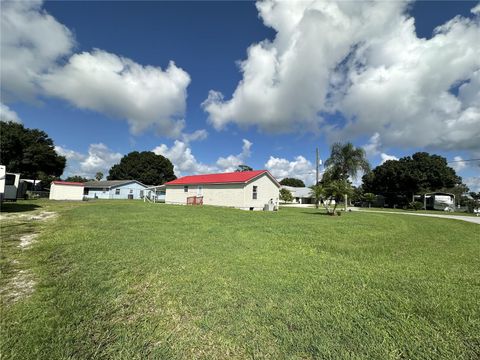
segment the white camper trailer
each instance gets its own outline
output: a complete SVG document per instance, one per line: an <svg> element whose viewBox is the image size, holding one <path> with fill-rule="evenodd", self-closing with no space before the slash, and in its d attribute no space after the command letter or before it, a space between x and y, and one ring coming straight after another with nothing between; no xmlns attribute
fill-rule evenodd
<svg viewBox="0 0 480 360"><path fill-rule="evenodd" d="M2 202L4 198L5 188L5 184L6 168L4 165L0 165L0 202Z"/></svg>
<svg viewBox="0 0 480 360"><path fill-rule="evenodd" d="M16 173L7 173L4 165L0 166L0 187L1 199L2 201L7 200L16 201L17 197L17 193L20 179L20 174Z"/></svg>

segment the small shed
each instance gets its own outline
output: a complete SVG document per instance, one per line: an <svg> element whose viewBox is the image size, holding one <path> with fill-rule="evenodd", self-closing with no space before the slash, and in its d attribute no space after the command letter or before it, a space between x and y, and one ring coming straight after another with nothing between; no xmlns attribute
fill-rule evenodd
<svg viewBox="0 0 480 360"><path fill-rule="evenodd" d="M51 184L49 198L51 200L83 200L84 188L84 184L79 182L53 181Z"/></svg>

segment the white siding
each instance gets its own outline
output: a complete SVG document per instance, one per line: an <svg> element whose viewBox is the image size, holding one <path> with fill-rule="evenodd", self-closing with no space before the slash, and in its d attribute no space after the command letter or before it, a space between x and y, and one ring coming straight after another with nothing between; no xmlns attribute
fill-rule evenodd
<svg viewBox="0 0 480 360"><path fill-rule="evenodd" d="M246 184L245 189L245 195L244 208L248 209L253 207L255 211L256 210L262 210L265 204L266 204L271 200L276 204L278 204L279 196L279 189L275 182L266 174L262 174L260 177ZM253 199L253 186L257 186L257 200Z"/></svg>
<svg viewBox="0 0 480 360"><path fill-rule="evenodd" d="M50 190L49 199L54 200L82 200L83 196L84 186L66 185L60 185L52 183Z"/></svg>
<svg viewBox="0 0 480 360"><path fill-rule="evenodd" d="M107 187L103 188L89 188L86 197L93 199L95 198L100 199L128 199L129 194L133 195L133 199L141 199L141 192L144 191L145 193L146 186L140 184L135 182L131 182L133 183L129 183L110 188ZM116 193L118 188L119 194ZM148 194L148 190L146 193Z"/></svg>
<svg viewBox="0 0 480 360"><path fill-rule="evenodd" d="M256 210L262 210L264 206L271 199L277 204L279 196L279 189L273 180L265 174L246 184L216 184L188 185L188 192L184 192L184 185L166 185L166 191L165 202L168 204L187 204L187 197L197 196L203 196L203 205L210 205L232 207L246 209L254 208ZM253 186L257 186L258 191L257 200L252 199ZM202 193L199 195L198 186L202 186Z"/></svg>

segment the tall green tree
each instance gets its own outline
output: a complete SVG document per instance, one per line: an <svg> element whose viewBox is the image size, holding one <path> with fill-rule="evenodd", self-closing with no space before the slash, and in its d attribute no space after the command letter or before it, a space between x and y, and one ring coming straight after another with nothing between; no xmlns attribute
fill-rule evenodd
<svg viewBox="0 0 480 360"><path fill-rule="evenodd" d="M82 183L90 181L90 179L77 175L73 175L73 176L66 177L64 181L71 182L82 182Z"/></svg>
<svg viewBox="0 0 480 360"><path fill-rule="evenodd" d="M160 185L164 183L175 179L173 164L166 158L161 155L157 155L152 152L145 151L143 152L134 151L126 155L121 159L120 163L113 166L110 170L107 179L110 180L128 180L133 179L148 185Z"/></svg>
<svg viewBox="0 0 480 360"><path fill-rule="evenodd" d="M413 195L437 191L454 188L460 189L461 179L452 168L448 166L446 159L438 155L431 155L425 152L419 152L410 156L404 157L398 160L389 160L374 169L371 173L367 174L362 178L363 182L362 186L365 191L385 196L389 205L402 205L413 200Z"/></svg>
<svg viewBox="0 0 480 360"><path fill-rule="evenodd" d="M279 182L281 185L295 187L305 187L305 185L303 181L299 179L295 178L284 178Z"/></svg>
<svg viewBox="0 0 480 360"><path fill-rule="evenodd" d="M63 173L66 163L66 158L56 153L52 139L43 130L25 128L22 124L0 121L0 163L6 166L7 172L21 173L22 178L29 178L35 180L45 180L57 178Z"/></svg>
<svg viewBox="0 0 480 360"><path fill-rule="evenodd" d="M360 171L367 173L370 171L370 166L366 158L365 150L359 147L355 147L352 143L349 142L345 143L336 143L332 145L330 157L325 162L325 167L329 168L329 174L332 180L342 180L346 181L350 177L355 179Z"/></svg>
<svg viewBox="0 0 480 360"><path fill-rule="evenodd" d="M249 171L253 171L253 167L252 169L250 166L243 164L239 165L238 164L237 170L236 168L235 172L242 172Z"/></svg>
<svg viewBox="0 0 480 360"><path fill-rule="evenodd" d="M98 182L99 181L103 178L104 174L102 172L98 172L95 174L95 178Z"/></svg>

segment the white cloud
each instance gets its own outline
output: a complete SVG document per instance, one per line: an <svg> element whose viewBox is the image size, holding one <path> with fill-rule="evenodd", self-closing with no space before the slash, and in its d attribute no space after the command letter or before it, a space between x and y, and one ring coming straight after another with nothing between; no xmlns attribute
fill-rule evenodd
<svg viewBox="0 0 480 360"><path fill-rule="evenodd" d="M192 141L200 141L205 140L208 136L208 132L204 129L199 129L201 130L197 130L192 133L183 133L182 136L182 141L186 143L188 143Z"/></svg>
<svg viewBox="0 0 480 360"><path fill-rule="evenodd" d="M467 166L466 162L464 162L462 157L460 156L455 156L454 159L454 163L453 161L450 165L457 173L467 167Z"/></svg>
<svg viewBox="0 0 480 360"><path fill-rule="evenodd" d="M476 192L480 192L480 177L467 177L469 178L465 178L463 182L469 187L470 191Z"/></svg>
<svg viewBox="0 0 480 360"><path fill-rule="evenodd" d="M398 160L397 156L386 154L387 153L381 151L382 147L382 143L381 140L380 135L377 131L369 140L368 143L363 146L364 151L365 150L367 157L371 158L379 155L381 159L381 164L388 160Z"/></svg>
<svg viewBox="0 0 480 360"><path fill-rule="evenodd" d="M69 54L74 45L74 39L68 28L58 22L50 15L41 9L42 2L37 0L29 1L1 1L0 24L1 33L0 42L0 73L2 81L2 88L1 97L3 102L19 99L33 102L38 90L37 85L38 76L50 68L56 65L56 61Z"/></svg>
<svg viewBox="0 0 480 360"><path fill-rule="evenodd" d="M232 172L236 170L239 165L245 164L247 159L251 156L251 147L253 143L246 139L243 140L242 152L236 155L230 155L227 157L221 157L217 160L216 165L224 172Z"/></svg>
<svg viewBox="0 0 480 360"><path fill-rule="evenodd" d="M115 118L127 121L133 134L138 134L152 128L157 134L173 137L179 137L185 125L184 116L186 104L187 88L190 82L189 74L171 62L165 70L155 66L144 66L126 58L99 49L72 55L72 51L75 44L73 36L69 29L58 22L42 8L42 1L2 1L1 6L1 71L2 85L1 98L3 103L14 100L37 101L37 96L50 96L63 98L79 108L93 110ZM60 63L65 59L69 60L64 64Z"/></svg>
<svg viewBox="0 0 480 360"><path fill-rule="evenodd" d="M90 144L87 155L59 146L55 146L56 153L66 157L67 161L67 166L63 175L65 177L72 175L77 175L89 178L93 178L97 172L102 172L106 177L110 168L115 164L119 163L122 157L122 154L112 151L104 143Z"/></svg>
<svg viewBox="0 0 480 360"><path fill-rule="evenodd" d="M186 89L190 81L190 75L171 62L165 71L158 67L140 65L131 60L98 49L90 53L86 52L73 55L65 66L45 74L42 79L42 85L48 94L66 99L78 107L98 111L117 118L122 118L128 121L132 133L137 134L154 127L158 134L174 137L180 136L184 123L182 116L184 115L186 99Z"/></svg>
<svg viewBox="0 0 480 360"><path fill-rule="evenodd" d="M174 171L177 177L180 177L185 175L207 173L216 171L215 167L204 164L198 161L193 154L191 149L185 141L175 140L174 144L170 148L164 143L152 150L155 154L164 156L170 160L174 166Z"/></svg>
<svg viewBox="0 0 480 360"><path fill-rule="evenodd" d="M9 122L22 123L22 122L17 113L11 109L6 105L0 102L0 121L7 122Z"/></svg>
<svg viewBox="0 0 480 360"><path fill-rule="evenodd" d="M212 90L203 105L213 126L219 130L232 122L242 127L254 125L269 132L323 130L333 137L349 138L377 132L388 146L429 146L446 149L474 149L480 147L477 140L480 136L480 114L478 74L480 67L479 17L469 19L458 16L435 30L432 39L421 39L416 36L414 19L407 14L408 2L341 2L311 1L293 2L272 0L256 3L265 25L273 28L277 33L273 41L266 40L249 46L246 59L239 64L243 77L230 99L224 99L223 94ZM324 124L321 115L340 111L348 119L345 127ZM457 96L449 90L466 81ZM479 14L478 5L473 12Z"/></svg>
<svg viewBox="0 0 480 360"><path fill-rule="evenodd" d="M292 161L282 158L278 158L270 156L269 160L265 164L265 168L276 178L280 180L287 177L296 178L302 180L307 186L315 184L316 171L315 166L308 160L302 156L298 156Z"/></svg>
<svg viewBox="0 0 480 360"><path fill-rule="evenodd" d="M382 164L387 161L390 160L399 160L399 158L393 155L389 155L385 153L382 153L380 154L381 158L381 163L379 164Z"/></svg>
<svg viewBox="0 0 480 360"><path fill-rule="evenodd" d="M170 147L165 144L161 144L152 150L155 154L164 156L170 160L174 166L174 170L177 177L188 175L221 172L228 172L235 171L238 165L244 164L246 159L250 156L251 152L252 143L246 139L243 140L242 152L236 155L230 155L226 157L219 157L214 165L206 164L199 162L193 154L188 142L179 140L175 140L174 144Z"/></svg>

